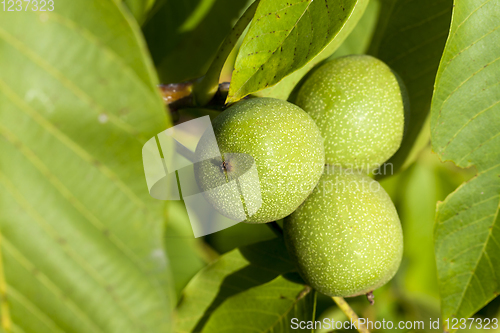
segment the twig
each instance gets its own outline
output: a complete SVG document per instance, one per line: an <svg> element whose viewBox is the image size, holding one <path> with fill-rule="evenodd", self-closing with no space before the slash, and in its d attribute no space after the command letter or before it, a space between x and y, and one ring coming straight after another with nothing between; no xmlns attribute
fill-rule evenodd
<svg viewBox="0 0 500 333"><path fill-rule="evenodd" d="M168 106L168 110L174 124L178 123L180 116L178 110L188 106L193 105L192 90L193 84L192 80L187 82L166 84L162 84L158 85L158 88L165 104Z"/></svg>
<svg viewBox="0 0 500 333"><path fill-rule="evenodd" d="M373 291L370 291L370 292L366 294L367 300L369 301L370 305L374 305L375 303Z"/></svg>
<svg viewBox="0 0 500 333"><path fill-rule="evenodd" d="M179 110L186 109L200 109L200 107L196 105L193 96L193 85L195 84L196 80L194 81L190 81L179 83L163 84L157 85L164 102L168 107L171 116L175 124L180 118ZM228 82L224 82L219 85L216 93L213 97L211 101L202 108L206 109L220 111L222 111L226 109L225 101L227 97L230 83Z"/></svg>
<svg viewBox="0 0 500 333"><path fill-rule="evenodd" d="M359 322L359 318L352 308L349 305L344 299L343 297L332 297L332 298L342 311L351 321L355 326L358 332L363 333L370 333L368 329L363 325Z"/></svg>

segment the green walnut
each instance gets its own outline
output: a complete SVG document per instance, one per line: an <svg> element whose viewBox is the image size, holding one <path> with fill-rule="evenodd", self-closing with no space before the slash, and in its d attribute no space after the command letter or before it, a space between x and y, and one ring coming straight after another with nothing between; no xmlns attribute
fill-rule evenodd
<svg viewBox="0 0 500 333"><path fill-rule="evenodd" d="M281 219L290 214L303 202L314 189L323 171L324 165L324 154L323 139L317 126L310 116L296 105L281 100L269 98L253 98L236 103L213 120L213 128L222 159L213 159L198 163L196 173L197 181L202 190L213 189L225 181L237 180L241 193L241 199L246 209L246 223L265 223ZM233 192L220 191L208 198L212 205L225 216L232 218L238 198ZM251 177L252 173L247 173L253 161L259 177ZM206 148L202 144L197 147L196 154L202 156ZM259 198L260 202L256 205L254 198Z"/></svg>
<svg viewBox="0 0 500 333"><path fill-rule="evenodd" d="M368 293L388 282L395 274L402 258L403 240L401 225L395 208L390 198L378 182L361 173L347 173L343 169L327 167L315 190L301 206L284 221L284 231L287 248L301 275L308 284L325 295L332 296L352 297Z"/></svg>
<svg viewBox="0 0 500 333"><path fill-rule="evenodd" d="M310 114L320 129L322 135L325 139L325 145L326 163L337 165L347 168L373 170L389 159L398 149L401 143L404 127L404 110L402 94L396 77L388 66L381 61L373 57L364 55L355 55L339 58L328 62L316 70L304 83L297 95L296 104Z"/></svg>

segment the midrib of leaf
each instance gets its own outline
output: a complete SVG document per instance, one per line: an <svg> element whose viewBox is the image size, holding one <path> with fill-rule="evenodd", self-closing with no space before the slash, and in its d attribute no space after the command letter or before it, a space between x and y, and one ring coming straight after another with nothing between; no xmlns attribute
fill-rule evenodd
<svg viewBox="0 0 500 333"><path fill-rule="evenodd" d="M1 317L0 319L2 328L7 332L10 333L11 328L11 324L10 311L9 304L7 298L7 287L4 270L3 259L3 235L0 229L0 311Z"/></svg>
<svg viewBox="0 0 500 333"><path fill-rule="evenodd" d="M281 47L282 47L284 43L288 38L290 35L296 28L299 22L308 10L313 0L305 0L298 2L289 6L278 11L273 12L271 13L275 14L282 10L287 9L296 5L300 4L304 2L308 2L308 4L304 11L297 20L296 22L283 39L281 43L273 50L275 51ZM259 69L257 67L257 69L240 87L233 95L237 95L255 75L257 72L258 74ZM271 58L273 53L271 53L271 54L267 59L261 66L267 64L269 59ZM265 16L261 16L261 17L256 20L258 20L264 17ZM308 51L309 53L310 51L310 47Z"/></svg>

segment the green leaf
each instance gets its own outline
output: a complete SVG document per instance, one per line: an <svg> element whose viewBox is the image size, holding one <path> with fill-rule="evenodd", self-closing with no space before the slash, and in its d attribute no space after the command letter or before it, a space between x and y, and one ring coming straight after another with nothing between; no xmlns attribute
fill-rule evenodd
<svg viewBox="0 0 500 333"><path fill-rule="evenodd" d="M187 284L196 273L205 266L207 258L202 254L203 248L202 241L198 238L194 237L186 207L182 201L170 201L167 207L167 227L165 239L165 243L172 272L175 285L176 294L180 295L182 291Z"/></svg>
<svg viewBox="0 0 500 333"><path fill-rule="evenodd" d="M240 293L226 300L213 313L203 329L202 333L237 332L243 333L262 332L298 332L293 324L302 321L314 321L315 292L309 287L287 280L284 276L280 276L270 282L250 289Z"/></svg>
<svg viewBox="0 0 500 333"><path fill-rule="evenodd" d="M314 65L332 54L352 30L366 8L368 0L315 0L261 0L248 32L244 39L236 60L228 98L228 102L234 102L249 94L253 93L274 85L290 74L300 69L310 62L310 67L305 68L283 84L285 91L279 93L279 97L287 97L295 85ZM268 92L266 96L271 96L272 92Z"/></svg>
<svg viewBox="0 0 500 333"><path fill-rule="evenodd" d="M141 153L143 143L168 125L151 62L147 57L137 24L121 5L111 0L73 0L56 2L56 11L49 12L0 13L0 249L2 262L0 274L7 301L2 308L2 322L6 331L33 333L72 332L121 332L167 332L171 331L172 285L163 244L163 202L151 199L146 186Z"/></svg>
<svg viewBox="0 0 500 333"><path fill-rule="evenodd" d="M382 60L398 74L406 87L408 94L406 120L407 126L401 147L388 162L393 164L395 171L409 164L417 155L412 153L412 149L420 149L424 147L414 145L424 125L429 113L435 78L450 26L452 7L452 0L421 0L417 1L395 0L382 0L381 15L368 53ZM427 144L429 140L423 140L423 145Z"/></svg>
<svg viewBox="0 0 500 333"><path fill-rule="evenodd" d="M450 34L438 72L432 106L431 131L433 149L443 161L450 160L462 168L476 166L477 176L461 186L438 206L435 230L435 249L442 304L443 317L468 318L500 293L500 149L500 92L499 88L500 76L500 27L497 20L500 15L500 3L496 1L478 1L464 0L456 2Z"/></svg>
<svg viewBox="0 0 500 333"><path fill-rule="evenodd" d="M237 248L240 247L255 243L272 239L276 237L276 234L268 227L264 228L259 224L239 223L231 227L207 236L205 239L218 253L225 253Z"/></svg>
<svg viewBox="0 0 500 333"><path fill-rule="evenodd" d="M213 312L227 299L249 289L271 281L280 275L295 270L295 266L289 258L284 242L280 237L269 241L262 242L239 248L227 253L210 265L201 270L189 283L183 292L177 310L175 332L200 332Z"/></svg>
<svg viewBox="0 0 500 333"><path fill-rule="evenodd" d="M334 39L323 51L305 65L305 66L289 75L283 79L277 84L273 86L255 93L256 96L265 97L272 97L291 101L293 102L302 84L323 62L327 61L329 57L333 57L335 53L349 38L361 24L361 29L366 30L366 25L361 22L368 10L367 6L370 6L370 3L375 3L377 2L358 1L354 8L350 17Z"/></svg>
<svg viewBox="0 0 500 333"><path fill-rule="evenodd" d="M130 11L139 23L143 23L146 20L147 14L153 7L156 1L157 0L123 0L123 1L126 5Z"/></svg>
<svg viewBox="0 0 500 333"><path fill-rule="evenodd" d="M145 36L161 79L163 83L175 83L197 78L205 74L217 51L219 46L231 30L237 20L246 9L251 1L247 0L165 0L144 27Z"/></svg>

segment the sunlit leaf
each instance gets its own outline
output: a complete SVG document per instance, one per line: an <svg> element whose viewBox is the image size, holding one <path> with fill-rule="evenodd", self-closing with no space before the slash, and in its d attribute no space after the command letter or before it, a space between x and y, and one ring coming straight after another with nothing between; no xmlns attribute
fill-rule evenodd
<svg viewBox="0 0 500 333"><path fill-rule="evenodd" d="M181 296L181 300L177 308L175 332L200 332L213 312L227 299L243 292L271 281L282 274L292 271L296 268L289 258L282 238L277 238L272 240L254 244L231 251L222 256L213 263L200 271L190 282L184 290Z"/></svg>
<svg viewBox="0 0 500 333"><path fill-rule="evenodd" d="M496 1L481 1L463 0L456 2L450 34L438 72L432 106L431 130L433 149L442 160L451 160L461 167L476 166L477 176L460 187L438 206L435 230L435 247L442 306L443 317L468 318L500 293L500 143L500 42L500 28L498 18L500 14L500 3Z"/></svg>
<svg viewBox="0 0 500 333"><path fill-rule="evenodd" d="M256 93L256 95L273 97L290 100L293 104L302 85L312 73L326 62L337 57L353 54L361 54L366 52L376 25L377 21L380 4L377 0L373 0L368 3L365 11L363 6L356 6L351 17L335 39L315 58L299 70L288 76L274 86ZM366 5L366 3L360 3L360 5Z"/></svg>
<svg viewBox="0 0 500 333"><path fill-rule="evenodd" d="M156 1L166 1L164 0L123 0L127 7L139 23L141 23L145 21L148 13L153 7Z"/></svg>
<svg viewBox="0 0 500 333"><path fill-rule="evenodd" d="M247 34L244 39L236 60L228 98L228 102L234 102L247 95L274 85L290 74L312 61L309 68L302 71L284 85L285 93L279 93L279 97L287 97L295 85L291 82L297 83L313 65L331 55L347 36L362 15L367 4L368 0L314 0L261 0ZM328 51L322 52L328 45ZM321 53L320 57L316 56Z"/></svg>
<svg viewBox="0 0 500 333"><path fill-rule="evenodd" d="M147 57L137 24L121 4L111 0L74 0L56 2L54 12L0 12L0 193L1 269L7 304L2 304L2 322L7 332L86 332L169 332L171 328L172 286L163 244L163 202L152 199L147 191L141 158L142 143L168 126L164 108L156 86L157 80L150 61Z"/></svg>
<svg viewBox="0 0 500 333"><path fill-rule="evenodd" d="M279 276L271 282L246 290L226 300L215 310L204 327L202 333L235 332L243 333L262 332L270 332L279 333L304 331L297 325L301 322L314 321L313 314L315 298L315 292L309 287L287 280L284 276Z"/></svg>

